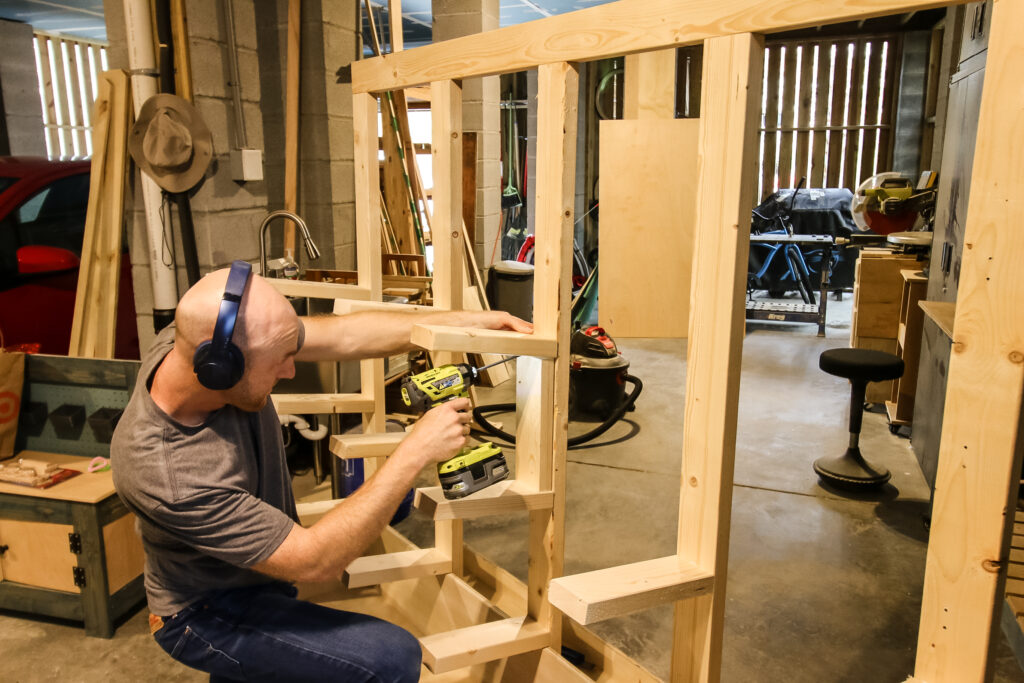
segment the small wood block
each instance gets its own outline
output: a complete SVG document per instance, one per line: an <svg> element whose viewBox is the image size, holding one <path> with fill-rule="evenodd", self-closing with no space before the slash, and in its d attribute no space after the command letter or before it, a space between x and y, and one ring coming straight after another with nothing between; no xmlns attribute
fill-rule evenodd
<svg viewBox="0 0 1024 683"><path fill-rule="evenodd" d="M416 490L414 505L418 510L436 521L444 520L469 519L521 511L547 509L553 505L553 495L552 491L538 492L515 480L505 480L461 499L449 500L444 497L441 487L421 488Z"/></svg>
<svg viewBox="0 0 1024 683"><path fill-rule="evenodd" d="M529 334L499 330L490 330L434 325L415 325L411 335L411 342L429 351L445 351L475 353L492 353L506 355L521 355L542 358L554 358L557 348L557 340Z"/></svg>
<svg viewBox="0 0 1024 683"><path fill-rule="evenodd" d="M389 432L377 434L360 434L338 435L332 437L330 443L330 451L341 459L357 459L373 457L382 457L391 455L406 436L407 432Z"/></svg>
<svg viewBox="0 0 1024 683"><path fill-rule="evenodd" d="M549 587L549 601L565 614L580 624L585 625L662 604L706 594L712 589L714 581L712 573L688 562L682 562L676 555L553 579Z"/></svg>
<svg viewBox="0 0 1024 683"><path fill-rule="evenodd" d="M276 278L267 278L266 281L272 285L278 292L285 296L332 299L370 300L370 289L355 285Z"/></svg>
<svg viewBox="0 0 1024 683"><path fill-rule="evenodd" d="M423 662L433 673L438 674L506 658L544 648L550 643L550 634L546 627L527 617L522 616L478 625L420 638L420 643L423 650Z"/></svg>
<svg viewBox="0 0 1024 683"><path fill-rule="evenodd" d="M358 393L338 394L328 394L272 394L271 398L278 413L283 414L332 414L373 412L374 402L372 398L367 398Z"/></svg>
<svg viewBox="0 0 1024 683"><path fill-rule="evenodd" d="M377 555L365 556L355 559L345 570L347 585L350 589L381 584L399 580L451 573L452 560L436 549L429 548Z"/></svg>
<svg viewBox="0 0 1024 683"><path fill-rule="evenodd" d="M1006 581L1006 585L1005 592L1007 595L1024 596L1024 580L1009 578Z"/></svg>

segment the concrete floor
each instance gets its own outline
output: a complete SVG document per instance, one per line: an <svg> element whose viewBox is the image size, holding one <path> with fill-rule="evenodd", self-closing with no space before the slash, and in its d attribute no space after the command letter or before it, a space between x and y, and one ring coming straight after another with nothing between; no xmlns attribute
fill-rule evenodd
<svg viewBox="0 0 1024 683"><path fill-rule="evenodd" d="M876 495L855 497L821 486L810 465L817 456L845 451L849 392L847 383L818 371L816 358L822 350L848 343L849 297L842 303L831 302L827 338L815 337L815 326L750 323L744 342L723 663L723 681L850 682L903 681L913 670L927 538L924 522L929 492L906 437L890 435L884 414L866 414L861 445L865 455L893 471L892 483ZM686 345L681 340L619 339L619 347L645 385L637 410L595 442L568 452L566 572L570 574L674 553L676 534ZM171 661L149 637L144 609L121 624L113 640L87 639L76 626L0 612L0 660L5 681L198 681L206 678ZM597 624L594 630L658 675L668 675L672 610L663 607ZM466 522L466 541L475 548L524 580L526 573L526 515ZM1024 676L1000 632L992 666L995 682L1024 681ZM424 547L432 544L432 525L414 515L399 525L399 530ZM507 400L513 389L509 383L482 396L484 403Z"/></svg>

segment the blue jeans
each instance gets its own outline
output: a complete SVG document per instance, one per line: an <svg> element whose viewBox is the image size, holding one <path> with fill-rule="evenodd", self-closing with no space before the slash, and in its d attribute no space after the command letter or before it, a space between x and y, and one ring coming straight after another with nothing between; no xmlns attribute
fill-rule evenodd
<svg viewBox="0 0 1024 683"><path fill-rule="evenodd" d="M371 616L345 612L296 599L297 590L289 584L276 582L215 593L191 605L172 617L166 617L154 636L159 645L179 662L211 674L211 681L334 681L380 683L411 683L419 680L422 653L417 639L399 627Z"/></svg>

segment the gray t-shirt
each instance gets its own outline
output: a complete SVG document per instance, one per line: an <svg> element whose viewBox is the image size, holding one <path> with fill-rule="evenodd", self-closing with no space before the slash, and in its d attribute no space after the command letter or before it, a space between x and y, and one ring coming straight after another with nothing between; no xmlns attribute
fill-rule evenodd
<svg viewBox="0 0 1024 683"><path fill-rule="evenodd" d="M127 507L138 516L146 556L145 582L150 612L160 616L171 616L212 591L266 582L271 578L247 568L268 558L279 547L298 520L276 411L270 401L259 413L248 413L229 405L212 413L202 425L191 428L175 421L157 406L148 392L154 373L174 343L174 325L161 332L145 356L134 392L114 432L110 450L115 488Z"/></svg>

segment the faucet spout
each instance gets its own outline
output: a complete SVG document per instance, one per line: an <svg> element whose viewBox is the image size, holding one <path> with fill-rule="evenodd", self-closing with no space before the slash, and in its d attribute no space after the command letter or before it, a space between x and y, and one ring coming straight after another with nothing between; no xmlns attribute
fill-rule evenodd
<svg viewBox="0 0 1024 683"><path fill-rule="evenodd" d="M267 277L267 258L265 241L267 228L274 218L281 218L291 220L299 227L308 256L311 260L319 258L320 253L312 238L306 223L295 213L285 210L277 210L267 214L260 227L260 253L261 275Z"/></svg>

